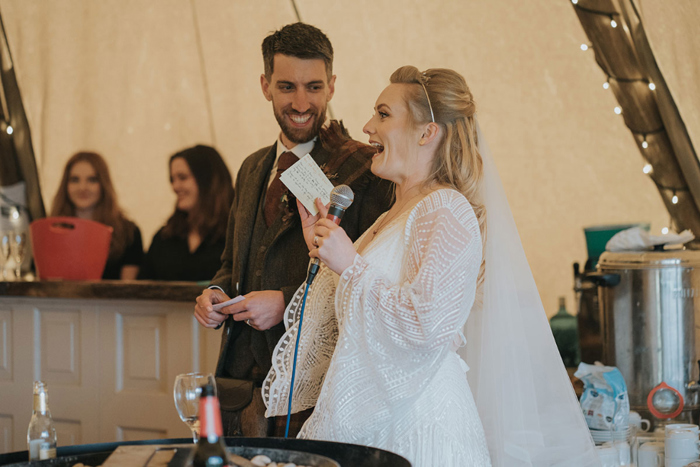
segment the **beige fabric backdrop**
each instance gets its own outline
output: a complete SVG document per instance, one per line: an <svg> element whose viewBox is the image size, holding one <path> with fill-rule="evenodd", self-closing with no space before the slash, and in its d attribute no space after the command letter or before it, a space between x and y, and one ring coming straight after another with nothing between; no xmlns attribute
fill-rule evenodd
<svg viewBox="0 0 700 467"><path fill-rule="evenodd" d="M572 262L586 260L583 226L648 220L656 234L669 220L655 187L642 172L643 161L621 118L613 113L614 96L601 88L605 78L591 55L578 49L586 38L569 3L544 0L517 2L506 0L475 1L358 0L354 1L296 0L301 18L323 29L335 45L337 84L331 110L345 121L355 138L365 140L361 130L391 72L400 65L453 68L464 74L478 102L481 125L490 142L546 309L554 314L557 296L564 295L573 312ZM200 142L217 146L234 174L247 153L273 142L277 131L270 107L259 90L260 42L268 32L296 19L291 1L195 0L0 0L0 4L33 134L45 200L50 207L65 160L78 149L93 149L107 156L123 207L142 229L146 243L171 212L175 201L168 184L167 158L178 149ZM682 0L684 12L667 12L661 0L643 0L644 11L655 19L649 23L661 31L651 35L655 49L669 56L658 57L674 94L696 93L698 44L687 44L700 8L693 0ZM682 106L682 112L700 135L697 96ZM679 66L695 51L693 68ZM675 31L671 38L663 31L670 27Z"/></svg>

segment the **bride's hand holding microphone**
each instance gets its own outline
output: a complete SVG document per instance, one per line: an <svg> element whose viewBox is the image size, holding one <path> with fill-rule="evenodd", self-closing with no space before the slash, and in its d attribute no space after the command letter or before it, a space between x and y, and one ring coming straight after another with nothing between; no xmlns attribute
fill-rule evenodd
<svg viewBox="0 0 700 467"><path fill-rule="evenodd" d="M305 240L310 250L309 254L310 258L318 258L329 268L338 274L342 274L345 269L353 264L357 252L352 241L347 235L345 231L332 220L327 218L328 207L323 205L319 198L314 201L320 214L313 216L301 206L300 211Z"/></svg>

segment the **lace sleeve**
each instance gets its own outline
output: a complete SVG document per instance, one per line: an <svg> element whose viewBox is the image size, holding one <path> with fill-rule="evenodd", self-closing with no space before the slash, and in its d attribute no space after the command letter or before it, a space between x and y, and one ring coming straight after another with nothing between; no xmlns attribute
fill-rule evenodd
<svg viewBox="0 0 700 467"><path fill-rule="evenodd" d="M440 190L423 199L413 210L406 225L405 240L407 248L402 267L403 271L401 283L392 283L384 278L375 267L358 255L353 265L341 274L336 295L337 317L342 321L352 320L356 322L370 349L375 348L378 352L415 350L429 353L452 342L456 334L462 329L474 300L477 278L481 261L481 240L477 221L467 200L455 191Z"/></svg>
<svg viewBox="0 0 700 467"><path fill-rule="evenodd" d="M333 299L338 276L323 264L308 294L301 336L299 342L296 378L292 414L315 406L320 393L325 375L337 341L338 331L333 304ZM267 407L266 417L286 415L288 411L288 400L296 341L299 328L299 319L306 283L305 281L297 290L285 311L283 321L287 330L278 342L272 355L271 368L262 386L263 399Z"/></svg>

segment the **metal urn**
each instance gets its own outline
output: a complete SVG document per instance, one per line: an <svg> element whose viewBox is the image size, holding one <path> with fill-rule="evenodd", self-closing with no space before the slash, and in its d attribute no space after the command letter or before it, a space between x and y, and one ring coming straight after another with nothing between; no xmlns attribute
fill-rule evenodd
<svg viewBox="0 0 700 467"><path fill-rule="evenodd" d="M598 265L599 274L609 277L619 276L619 281L599 281L599 297L603 346L603 363L618 367L627 382L631 408L658 425L674 421L699 422L698 388L700 350L698 328L700 324L700 251L682 250L660 250L637 252L607 252L601 255Z"/></svg>

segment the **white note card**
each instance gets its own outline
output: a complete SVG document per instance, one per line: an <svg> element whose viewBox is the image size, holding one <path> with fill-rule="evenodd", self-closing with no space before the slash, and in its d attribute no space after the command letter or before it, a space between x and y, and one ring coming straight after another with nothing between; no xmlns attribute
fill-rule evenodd
<svg viewBox="0 0 700 467"><path fill-rule="evenodd" d="M318 165L308 153L288 169L282 173L280 179L285 185L302 203L312 215L316 215L318 211L315 206L314 200L319 197L326 206L330 201L330 196L331 192L334 187Z"/></svg>

